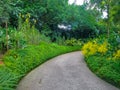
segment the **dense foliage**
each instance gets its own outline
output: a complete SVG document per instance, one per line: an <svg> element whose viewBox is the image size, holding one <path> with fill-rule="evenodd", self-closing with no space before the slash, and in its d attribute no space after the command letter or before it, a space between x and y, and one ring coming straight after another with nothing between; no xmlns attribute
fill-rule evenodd
<svg viewBox="0 0 120 90"><path fill-rule="evenodd" d="M88 65L92 71L100 77L112 84L118 86L116 87L120 87L120 83L119 85L120 79L120 69L119 71L120 65L120 41L117 41L117 39L116 35L112 35L112 36L111 40L107 41L105 41L107 40L103 38L95 39L91 41L90 41L83 45L82 49L84 56L85 54L85 59L88 64Z"/></svg>
<svg viewBox="0 0 120 90"><path fill-rule="evenodd" d="M12 1L8 3L9 7L13 9L10 9L12 10L6 9L10 12L6 12L9 16L10 25L14 27L17 27L18 25L18 20L20 12L23 16L24 15L28 13L31 15L30 20L30 22L34 22L34 20L36 20L36 24L35 25L39 31L44 32L45 29L48 29L45 31L49 33L46 34L50 36L53 42L54 41L57 39L57 36L61 36L59 37L65 36L65 38L70 38L73 37L79 39L77 38L90 37L94 37L99 32L100 28L98 30L98 26L96 23L96 19L93 13L92 12L91 14L92 10L88 10L85 6L86 5L79 6L73 5L75 4L71 5L68 4L68 0L61 0L63 1L57 0L37 0L26 1L22 0L9 0ZM58 25L62 25L60 24L66 25L64 26L69 25L71 26L71 30L70 31L62 30L59 27L58 29ZM80 33L77 35L75 34ZM68 36L69 34L69 37Z"/></svg>
<svg viewBox="0 0 120 90"><path fill-rule="evenodd" d="M82 50L84 55L85 55L85 59L88 65L94 73L95 73L99 76L109 82L119 87L120 87L120 69L119 71L120 65L120 17L119 19L120 13L120 0L84 0L83 5L69 4L67 0L0 0L0 90L12 90L17 85L19 80L30 71L37 66L41 64L51 58L60 54L72 51L77 50L82 46L83 46ZM103 18L103 12L108 14ZM6 54L2 59L1 54Z"/></svg>
<svg viewBox="0 0 120 90"><path fill-rule="evenodd" d="M4 57L4 63L0 64L0 90L14 90L14 89L17 85L19 80L30 71L34 68L43 63L49 59L58 55L69 52L74 51L80 49L80 47L74 47L60 46L56 44L42 43L39 45L37 45L29 46L23 49L13 50L8 51Z"/></svg>

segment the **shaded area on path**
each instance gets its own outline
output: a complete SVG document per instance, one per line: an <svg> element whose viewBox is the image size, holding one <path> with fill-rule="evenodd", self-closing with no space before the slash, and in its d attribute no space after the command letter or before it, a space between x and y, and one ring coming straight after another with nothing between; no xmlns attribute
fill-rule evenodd
<svg viewBox="0 0 120 90"><path fill-rule="evenodd" d="M120 90L115 87L100 79L89 70L84 60L83 59L83 54L82 56L81 52L74 52L66 54L65 54L54 58L43 64L29 73L27 76L22 79L17 88L17 90Z"/></svg>

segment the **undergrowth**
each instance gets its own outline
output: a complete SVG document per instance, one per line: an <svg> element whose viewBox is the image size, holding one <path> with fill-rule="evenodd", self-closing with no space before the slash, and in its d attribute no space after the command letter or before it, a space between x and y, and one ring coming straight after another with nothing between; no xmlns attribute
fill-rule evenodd
<svg viewBox="0 0 120 90"><path fill-rule="evenodd" d="M59 46L56 44L41 43L40 45L32 45L27 47L23 49L13 50L9 50L6 54L3 59L4 61L4 65L1 65L0 68L0 90L14 90L16 87L21 78L24 76L33 69L43 63L51 58L52 58L58 55L73 51L80 50L80 47L68 46Z"/></svg>

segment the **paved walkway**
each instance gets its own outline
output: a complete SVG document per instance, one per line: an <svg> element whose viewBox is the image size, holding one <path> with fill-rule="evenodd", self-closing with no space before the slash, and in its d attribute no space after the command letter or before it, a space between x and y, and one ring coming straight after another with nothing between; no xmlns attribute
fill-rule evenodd
<svg viewBox="0 0 120 90"><path fill-rule="evenodd" d="M90 71L86 65L86 64L83 59L81 52L72 52L74 53L70 53L62 55L52 59L49 61L45 63L29 73L27 76L22 79L17 88L17 90L120 90L115 87L111 85L100 79Z"/></svg>

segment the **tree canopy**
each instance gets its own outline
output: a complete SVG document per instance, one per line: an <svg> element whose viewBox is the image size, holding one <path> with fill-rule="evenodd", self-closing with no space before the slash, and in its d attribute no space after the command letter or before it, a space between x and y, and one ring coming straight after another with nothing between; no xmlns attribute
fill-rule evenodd
<svg viewBox="0 0 120 90"><path fill-rule="evenodd" d="M119 20L120 10L120 6L119 8L120 1L116 0L89 0L91 1L85 0L85 3L82 5L77 5L74 3L70 5L69 3L68 5L68 0L27 0L4 0L0 1L0 16L4 17L4 16L8 18L9 16L9 25L16 27L18 26L18 22L19 14L23 14L25 20L25 14L29 13L31 17L30 16L30 20L32 23L35 19L36 21L36 28L40 30L38 31L42 31L46 29L47 27L48 31L52 38L54 35L54 33L62 33L61 32L61 29L57 26L61 24L66 25L70 25L71 27L71 32L75 32L75 31L83 34L83 36L87 37L99 34L100 32L104 31L106 24L108 24L108 27L114 24L115 25L119 25L120 19ZM102 18L102 13L103 11L107 12L108 15L107 18ZM62 32L66 33L66 31L62 31ZM105 25L101 25L104 23L105 23ZM102 24L99 23L102 21ZM81 34L78 36L82 36ZM60 34L56 34L58 35ZM6 4L3 4L4 3Z"/></svg>

